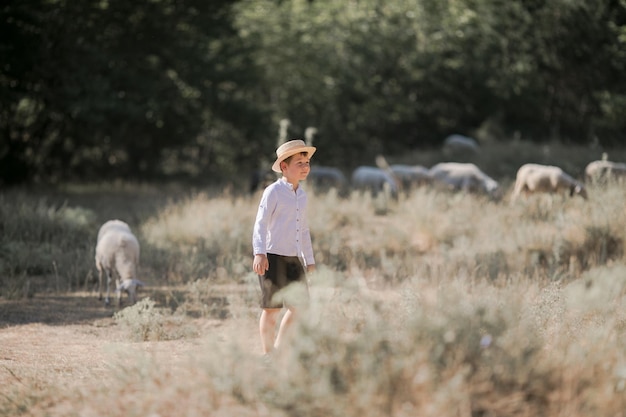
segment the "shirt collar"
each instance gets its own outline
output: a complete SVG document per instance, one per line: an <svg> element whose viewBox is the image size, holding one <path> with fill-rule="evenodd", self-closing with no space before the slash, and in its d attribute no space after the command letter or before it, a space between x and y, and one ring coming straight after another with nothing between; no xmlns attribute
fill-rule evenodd
<svg viewBox="0 0 626 417"><path fill-rule="evenodd" d="M280 179L281 183L288 187L289 187L290 190L293 191L293 184L287 181L288 180L284 177L281 177ZM298 189L300 188L299 186Z"/></svg>

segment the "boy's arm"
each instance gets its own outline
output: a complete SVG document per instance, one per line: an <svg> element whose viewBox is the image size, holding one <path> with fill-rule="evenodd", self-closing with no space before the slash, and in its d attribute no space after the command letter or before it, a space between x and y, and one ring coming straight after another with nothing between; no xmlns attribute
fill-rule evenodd
<svg viewBox="0 0 626 417"><path fill-rule="evenodd" d="M270 194L266 188L263 194L260 202L258 206L254 224L253 226L252 241L253 255L262 254L266 253L266 248L267 230L269 218L271 211L268 206L270 202L269 201Z"/></svg>
<svg viewBox="0 0 626 417"><path fill-rule="evenodd" d="M269 267L269 263L267 259L266 252L267 226L268 227L269 216L272 211L270 207L272 203L271 194L266 190L263 195L257 211L257 213L253 229L253 236L252 241L254 258L253 261L253 271L260 275L264 275Z"/></svg>

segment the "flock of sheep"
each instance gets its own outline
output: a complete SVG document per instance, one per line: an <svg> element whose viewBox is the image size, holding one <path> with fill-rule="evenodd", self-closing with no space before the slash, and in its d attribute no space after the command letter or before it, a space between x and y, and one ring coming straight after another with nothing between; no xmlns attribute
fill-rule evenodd
<svg viewBox="0 0 626 417"><path fill-rule="evenodd" d="M420 166L400 165L378 166L362 166L354 169L350 182L337 168L313 166L306 182L318 190L333 187L344 189L349 186L353 190L369 191L373 194L384 192L395 197L401 189L408 190L412 188L426 185L442 187L457 191L476 193L482 193L494 198L502 195L498 182L483 172L479 167L472 163L450 162L441 162L430 168ZM515 201L521 194L540 193L567 193L571 196L578 195L586 199L587 193L584 182L577 180L559 167L554 166L528 163L523 165L518 169L510 201ZM626 164L603 160L590 162L585 170L585 181L597 181L611 178L618 179L626 177Z"/></svg>
<svg viewBox="0 0 626 417"><path fill-rule="evenodd" d="M324 191L335 187L343 196L354 190L370 192L373 196L383 193L393 198L398 196L401 191L423 186L431 186L458 191L485 194L495 199L502 197L502 190L497 181L491 178L473 163L449 162L441 162L429 168L418 165L389 165L383 157L379 155L374 166L359 166L352 173L349 180L339 168L313 164L306 182L311 189ZM538 193L556 193L567 192L570 196L578 195L586 199L587 193L584 183L577 180L559 167L539 164L525 164L518 169L510 201L515 201L521 194ZM626 176L626 164L604 160L599 160L589 163L585 171L585 181L594 181L612 178L621 178ZM476 139L458 134L447 136L443 143L443 150L446 155L451 156L476 153L480 152L480 147ZM254 173L250 186L250 191L254 192L262 189L277 178L274 173L261 170ZM283 120L280 127L278 144L285 140L289 120ZM311 145L316 132L315 128L307 128L305 135L307 144Z"/></svg>
<svg viewBox="0 0 626 417"><path fill-rule="evenodd" d="M429 168L409 165L389 165L383 157L378 157L375 166L361 166L352 171L351 182L346 178L341 170L333 167L313 165L306 182L314 188L325 190L332 188L340 190L358 190L370 192L374 195L381 193L390 196L397 196L400 191L422 186L437 186L456 191L484 194L495 199L502 195L498 182L483 172L479 167L472 163L452 162L441 162ZM103 224L98 232L95 256L95 261L99 276L99 300L103 295L103 279L106 274L106 305L110 305L110 288L114 276L116 280L117 305L121 304L121 293L126 291L131 304L136 302L138 288L144 285L137 277L140 249L139 243L127 223L120 220L110 220ZM588 196L584 183L577 180L560 168L555 166L528 163L523 165L518 169L510 201L514 201L523 194L538 193L561 193L565 192L571 196L578 195L587 200ZM597 160L588 164L585 170L585 181L599 181L626 178L626 164L604 160ZM459 135L451 135L444 145L449 150L477 151L476 144L469 138ZM255 178L258 183L255 187L263 187L262 178ZM274 182L275 176L264 180Z"/></svg>
<svg viewBox="0 0 626 417"><path fill-rule="evenodd" d="M426 185L447 188L451 190L485 194L493 198L499 198L502 194L498 182L483 172L479 167L472 163L450 162L441 162L430 168L417 165L388 165L383 157L377 157L376 166L360 166L353 171L350 182L337 168L318 166L312 166L307 182L315 189L327 189L331 186L341 190L345 189L368 191L374 194L385 192L392 196L397 196L401 189L407 190ZM540 193L559 193L566 192L571 196L578 195L587 200L587 193L584 183L577 180L559 167L554 166L528 163L523 165L518 169L510 201L518 199L521 194ZM604 159L590 162L585 169L585 182L611 179L620 179L626 177L626 163L613 162ZM480 147L474 139L466 136L455 134L446 138L443 145L444 153L450 156L463 153L479 153Z"/></svg>

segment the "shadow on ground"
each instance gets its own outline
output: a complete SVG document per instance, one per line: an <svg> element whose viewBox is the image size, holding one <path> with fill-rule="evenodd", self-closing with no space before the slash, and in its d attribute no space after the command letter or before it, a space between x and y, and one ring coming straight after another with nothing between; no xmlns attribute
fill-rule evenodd
<svg viewBox="0 0 626 417"><path fill-rule="evenodd" d="M106 306L93 295L77 293L73 294L55 295L38 294L31 298L15 300L5 300L0 298L0 328L31 323L41 323L51 325L61 325L90 323L95 320L112 317L116 309Z"/></svg>
<svg viewBox="0 0 626 417"><path fill-rule="evenodd" d="M76 292L67 294L51 293L37 293L32 297L13 300L8 300L0 297L0 329L12 326L36 323L51 325L91 324L95 321L112 318L116 312L128 306L127 297L123 296L121 307L115 306L115 299L108 308L103 301L99 300L94 292ZM157 307L169 309L173 312L185 302L184 314L192 318L206 317L224 320L230 317L229 304L228 298L221 294L206 296L194 303L186 303L186 296L183 291L164 287L150 287L139 292L139 299L150 298L155 301Z"/></svg>

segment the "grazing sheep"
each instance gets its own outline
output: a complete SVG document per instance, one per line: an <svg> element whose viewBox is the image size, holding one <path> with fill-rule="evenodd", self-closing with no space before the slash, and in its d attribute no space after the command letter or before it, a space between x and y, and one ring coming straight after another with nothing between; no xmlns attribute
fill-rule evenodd
<svg viewBox="0 0 626 417"><path fill-rule="evenodd" d="M326 166L312 165L307 178L307 184L318 191L327 191L333 188L343 195L347 192L348 186L348 182L345 176L341 170L335 167ZM307 146L313 146L313 142L318 130L314 126L309 126L304 131L305 142Z"/></svg>
<svg viewBox="0 0 626 417"><path fill-rule="evenodd" d="M345 190L347 186L347 179L341 170L335 167L313 165L310 169L306 182L316 189L322 191L334 188L341 192Z"/></svg>
<svg viewBox="0 0 626 417"><path fill-rule="evenodd" d="M106 222L100 227L97 238L97 242L99 242L102 236L107 232L113 230L120 230L124 231L131 232L130 226L125 222L117 219L115 220L110 220Z"/></svg>
<svg viewBox="0 0 626 417"><path fill-rule="evenodd" d="M392 174L385 170L377 167L369 166L360 166L353 171L351 181L353 189L372 192L370 193L375 196L382 192L389 193L392 197L397 197L399 188L396 179Z"/></svg>
<svg viewBox="0 0 626 417"><path fill-rule="evenodd" d="M453 134L445 138L443 145L443 150L448 153L453 153L457 154L464 153L477 153L480 151L480 147L477 141L473 138L458 134Z"/></svg>
<svg viewBox="0 0 626 417"><path fill-rule="evenodd" d="M392 171L397 179L402 183L402 187L407 190L432 183L428 168L418 165L402 165L396 164L390 166L391 171Z"/></svg>
<svg viewBox="0 0 626 417"><path fill-rule="evenodd" d="M117 304L120 305L122 291L127 293L131 304L136 303L137 287L145 285L137 277L137 270L139 262L140 248L138 241L126 223L118 220L113 220L105 223L99 230L95 254L96 267L99 273L99 299L102 299L103 276L106 274L107 279L105 304L110 305L110 286L113 275L116 275L116 282Z"/></svg>
<svg viewBox="0 0 626 417"><path fill-rule="evenodd" d="M495 197L499 189L498 182L491 178L483 172L473 163L443 162L435 165L429 170L429 174L434 183L443 185L454 190L458 190L473 193L485 193L491 197Z"/></svg>
<svg viewBox="0 0 626 417"><path fill-rule="evenodd" d="M587 181L596 182L605 182L611 180L621 180L626 178L626 163L621 163L604 160L597 160L589 163L585 169L585 176Z"/></svg>
<svg viewBox="0 0 626 417"><path fill-rule="evenodd" d="M579 195L587 200L587 193L584 185L566 173L560 167L536 164L524 164L518 169L511 201L515 201L523 191L525 194L532 193L557 193L566 190L570 196Z"/></svg>

